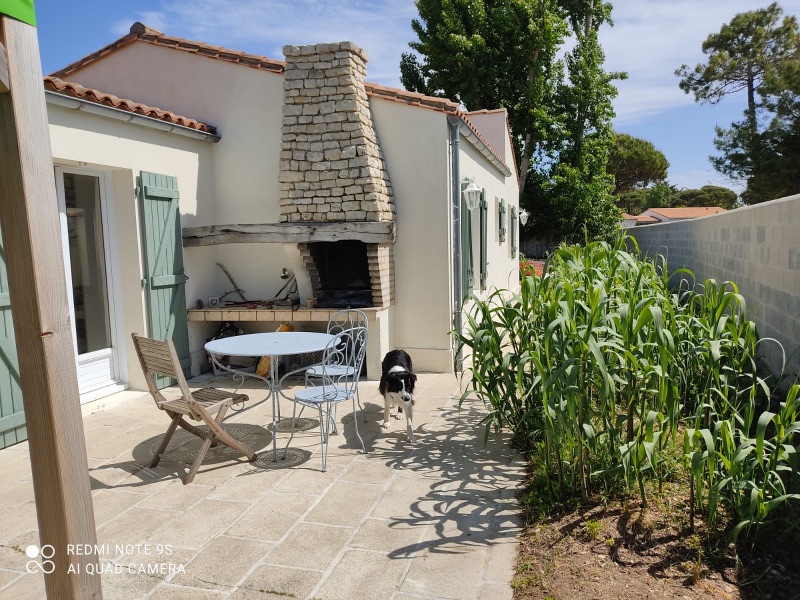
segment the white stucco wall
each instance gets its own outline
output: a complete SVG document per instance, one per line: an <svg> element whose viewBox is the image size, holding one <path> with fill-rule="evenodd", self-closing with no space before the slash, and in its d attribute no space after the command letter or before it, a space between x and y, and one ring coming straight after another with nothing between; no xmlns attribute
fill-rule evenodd
<svg viewBox="0 0 800 600"><path fill-rule="evenodd" d="M212 147L211 166L214 174L211 188L196 208L191 225L270 223L279 222L278 199L279 186L278 178L283 96L283 76L269 72L189 53L142 43L133 43L71 75L81 84L193 118L215 126L223 139ZM202 255L217 282L214 293L199 297L219 296L232 288L214 262L220 262L225 265L249 299L270 299L284 283L279 279L282 266L300 269L302 264L294 246L277 244L225 244L214 248L185 248L184 256ZM310 282L302 275L299 279L301 300L310 295Z"/></svg>
<svg viewBox="0 0 800 600"><path fill-rule="evenodd" d="M453 369L449 333L452 327L451 278L449 266L452 244L449 222L450 216L448 137L447 116L443 113L372 97L370 103L375 128L383 151L393 190L397 221L397 240L394 247L395 285L395 304L393 308L391 345L409 351L417 371L447 372Z"/></svg>
<svg viewBox="0 0 800 600"><path fill-rule="evenodd" d="M459 145L460 153L460 176L474 178L477 186L485 191L488 203L487 236L487 251L488 265L486 290L480 290L480 216L478 208L472 214L472 231L475 284L472 291L480 297L485 297L494 289L508 289L514 291L519 290L519 231L517 231L517 248L516 255L512 257L511 206L516 207L519 213L518 198L518 183L513 161L505 161L512 170L512 176L506 176L496 168L468 142L462 137ZM499 225L499 209L500 199L504 199L506 207L506 232L505 241L500 242ZM506 155L511 157L510 140L506 146Z"/></svg>
<svg viewBox="0 0 800 600"><path fill-rule="evenodd" d="M467 117L478 130L486 141L497 153L500 159L510 166L513 161L513 155L510 148L508 127L507 122L507 112L503 109L489 111L485 110L472 112L467 113Z"/></svg>
<svg viewBox="0 0 800 600"><path fill-rule="evenodd" d="M105 172L110 176L114 218L110 228L112 268L119 281L122 318L125 332L120 346L122 351L121 361L132 388L145 389L145 383L130 340L130 332L147 333L145 296L140 283L143 271L139 231L139 207L135 192L136 178L141 170L177 176L179 186L182 225L193 225L196 219L197 207L209 203L213 184L211 161L213 144L48 104L48 114L54 165L66 167L77 167ZM198 253L185 253L185 271L189 278L186 285L188 297L204 297L218 290L215 274L207 265L208 257ZM202 347L205 332L193 327L190 331L190 349Z"/></svg>

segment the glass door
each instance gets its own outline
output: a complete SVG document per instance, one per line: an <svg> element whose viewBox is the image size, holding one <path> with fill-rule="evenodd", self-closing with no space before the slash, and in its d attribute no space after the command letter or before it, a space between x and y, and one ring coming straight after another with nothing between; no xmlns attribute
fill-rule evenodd
<svg viewBox="0 0 800 600"><path fill-rule="evenodd" d="M82 402L101 396L103 391L113 392L118 384L119 364L116 347L115 314L113 307L113 288L111 282L107 209L103 175L58 168L56 172L62 227L62 241L64 249L67 286L70 293L74 339L78 361L78 379Z"/></svg>

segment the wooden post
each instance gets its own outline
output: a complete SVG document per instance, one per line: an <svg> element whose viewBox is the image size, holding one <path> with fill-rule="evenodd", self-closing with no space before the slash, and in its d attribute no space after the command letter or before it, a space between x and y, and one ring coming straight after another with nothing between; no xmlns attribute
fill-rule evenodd
<svg viewBox="0 0 800 600"><path fill-rule="evenodd" d="M12 310L19 360L19 373L24 402L41 545L52 545L54 569L44 577L49 599L102 599L100 576L86 573L87 563L99 564L99 557L92 553L96 547L96 535L77 380L76 359L73 345L50 141L36 28L0 14L0 40L7 52L8 93L0 94L0 222L5 249ZM78 545L91 550L87 556L73 551Z"/></svg>

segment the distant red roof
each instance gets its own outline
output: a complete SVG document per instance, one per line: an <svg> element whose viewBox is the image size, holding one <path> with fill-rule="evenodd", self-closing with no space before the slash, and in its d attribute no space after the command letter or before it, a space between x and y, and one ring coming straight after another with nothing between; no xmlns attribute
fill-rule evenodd
<svg viewBox="0 0 800 600"><path fill-rule="evenodd" d="M674 208L652 208L648 211L673 220L698 218L720 213L727 212L724 208L712 206L710 207L696 207Z"/></svg>
<svg viewBox="0 0 800 600"><path fill-rule="evenodd" d="M66 82L56 77L44 76L44 89L71 97L78 98L128 112L145 116L214 135L217 131L214 127L191 118L184 117L175 113L122 98L74 83Z"/></svg>

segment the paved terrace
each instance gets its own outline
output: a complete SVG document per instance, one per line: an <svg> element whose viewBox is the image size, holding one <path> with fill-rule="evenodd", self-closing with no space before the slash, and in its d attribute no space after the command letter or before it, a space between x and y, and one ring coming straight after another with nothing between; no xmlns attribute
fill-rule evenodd
<svg viewBox="0 0 800 600"><path fill-rule="evenodd" d="M191 463L198 440L179 430L157 469L142 468L168 426L167 414L157 410L149 394L84 417L84 423L99 544L110 546L102 561L104 599L237 600L303 598L326 600L510 599L516 538L520 530L515 495L524 475L524 462L511 456L504 439L493 439L483 446L482 405L473 401L458 409L458 383L452 375L423 375L419 378L415 419L417 446L405 442L405 421L394 421L390 431L381 430L382 406L375 382L364 382L360 388L367 413L359 425L369 453L360 453L349 403L339 406L340 435L331 438L328 473L321 473L318 429L298 433L291 445L298 464L289 468L271 469L271 406L268 402L225 419L228 430L260 452L258 461L250 464L224 447L212 448L193 483L185 487L179 478ZM26 573L25 547L39 543L27 443L0 451L0 596L1 600L45 598L43 575ZM214 385L230 389L233 380L206 376L189 381L191 386ZM264 396L255 383L245 385L252 400ZM163 564L164 574L137 572ZM149 544L138 548L116 549L116 545ZM285 444L289 434L278 431L278 441ZM159 547L171 549L172 555L158 555ZM284 416L292 406L284 401Z"/></svg>

